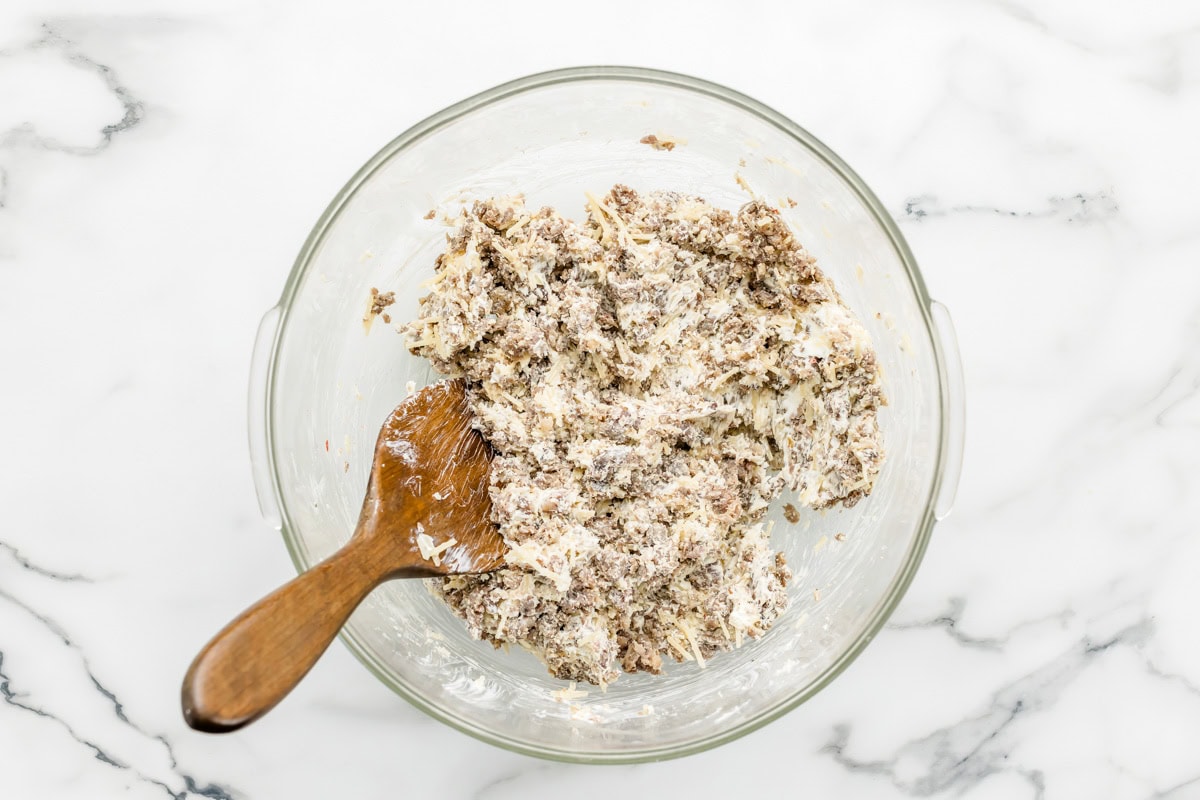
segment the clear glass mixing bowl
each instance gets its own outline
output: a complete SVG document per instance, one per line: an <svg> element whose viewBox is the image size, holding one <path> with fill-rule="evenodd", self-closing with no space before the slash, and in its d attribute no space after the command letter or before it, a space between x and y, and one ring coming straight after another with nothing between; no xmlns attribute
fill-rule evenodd
<svg viewBox="0 0 1200 800"><path fill-rule="evenodd" d="M377 429L412 381L421 386L439 379L424 360L408 355L400 335L378 319L368 333L361 322L371 287L397 291L392 322L412 319L447 228L424 216L434 208L454 214L462 203L498 193L524 192L532 206L551 205L570 215L582 215L585 190L600 194L619 181L641 190L680 189L732 209L749 200L746 187L777 205L874 337L890 402L881 419L889 457L873 496L851 509L807 514L793 526L774 508L774 539L794 571L790 608L767 635L700 665L672 663L662 676L624 675L606 690L565 701L551 694L564 687L528 652L499 650L469 637L463 625L418 581L395 581L376 590L350 620L342 639L371 671L411 703L452 726L497 745L542 757L595 762L652 760L695 752L740 736L797 706L837 676L881 628L915 574L935 521L948 509L961 458L961 375L947 314L929 298L911 254L892 220L866 186L836 155L796 124L744 95L687 76L630 68L578 68L535 75L494 88L433 115L389 143L353 177L320 218L300 253L278 306L265 315L256 346L251 404L252 457L263 515L280 527L298 570L308 569L346 541L357 520ZM656 150L638 141L650 133L680 141L672 151Z"/></svg>

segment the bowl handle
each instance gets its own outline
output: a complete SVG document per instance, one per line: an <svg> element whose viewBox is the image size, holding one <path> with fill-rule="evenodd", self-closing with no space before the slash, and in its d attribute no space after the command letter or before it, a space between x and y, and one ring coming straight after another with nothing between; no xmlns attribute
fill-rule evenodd
<svg viewBox="0 0 1200 800"><path fill-rule="evenodd" d="M252 353L248 399L248 428L251 471L260 511L265 521L278 531L281 527L282 521L272 479L267 422L269 385L269 370L282 313L280 306L275 306L266 312L258 326Z"/></svg>
<svg viewBox="0 0 1200 800"><path fill-rule="evenodd" d="M962 471L966 421L965 396L965 383L957 336L949 311L946 306L936 301L931 301L930 308L940 356L939 378L942 386L946 424L942 457L943 469L941 481L934 507L935 518L940 521L950 513L953 507Z"/></svg>

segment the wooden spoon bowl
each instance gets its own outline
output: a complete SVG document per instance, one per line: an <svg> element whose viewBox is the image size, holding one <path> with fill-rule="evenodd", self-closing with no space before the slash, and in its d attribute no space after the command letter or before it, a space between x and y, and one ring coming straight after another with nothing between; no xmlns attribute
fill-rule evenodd
<svg viewBox="0 0 1200 800"><path fill-rule="evenodd" d="M492 451L473 427L463 382L448 381L423 389L397 406L380 430L362 511L352 538L340 550L250 607L225 627L199 652L184 678L181 697L184 718L193 729L210 732L231 732L257 719L284 698L309 671L354 610L375 587L386 580L487 572L502 566L507 549L492 521L488 481Z"/></svg>

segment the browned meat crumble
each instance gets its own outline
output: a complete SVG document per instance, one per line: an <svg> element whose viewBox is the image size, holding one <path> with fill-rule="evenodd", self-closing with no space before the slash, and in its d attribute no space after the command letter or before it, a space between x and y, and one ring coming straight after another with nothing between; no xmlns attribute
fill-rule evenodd
<svg viewBox="0 0 1200 800"><path fill-rule="evenodd" d="M677 146L677 142L673 139L665 137L661 138L653 134L649 134L639 140L640 143L649 145L656 150L662 150L671 151Z"/></svg>
<svg viewBox="0 0 1200 800"><path fill-rule="evenodd" d="M768 629L787 606L788 570L761 518L786 486L809 508L854 504L871 490L883 460L876 414L883 402L875 356L865 332L775 210L756 200L731 213L693 197L667 192L640 195L620 184L602 199L589 198L586 221L579 225L548 208L529 209L520 196L493 198L464 211L437 265L431 292L406 330L409 347L448 375L466 377L478 427L497 452L490 481L495 520L509 548L508 566L492 574L438 579L433 587L479 638L527 647L559 678L605 685L623 670L659 673L666 657L700 662Z"/></svg>
<svg viewBox="0 0 1200 800"><path fill-rule="evenodd" d="M390 324L392 318L384 311L395 302L395 293L390 291L381 293L377 288L371 287L367 310L363 318L364 327L368 330L375 317L382 316L385 323Z"/></svg>

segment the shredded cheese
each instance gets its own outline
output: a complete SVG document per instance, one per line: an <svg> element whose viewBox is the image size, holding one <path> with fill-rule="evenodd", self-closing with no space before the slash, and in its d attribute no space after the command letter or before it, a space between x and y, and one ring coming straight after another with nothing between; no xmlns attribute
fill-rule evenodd
<svg viewBox="0 0 1200 800"><path fill-rule="evenodd" d="M571 681L567 687L553 691L550 693L556 702L560 703L582 698L589 695L588 691L576 688L578 683Z"/></svg>
<svg viewBox="0 0 1200 800"><path fill-rule="evenodd" d="M440 556L445 552L457 544L456 538L451 538L443 542L439 545L435 545L431 536L420 530L420 524L418 526L419 531L416 536L416 541L420 555L425 560L432 561L436 567L441 565Z"/></svg>

